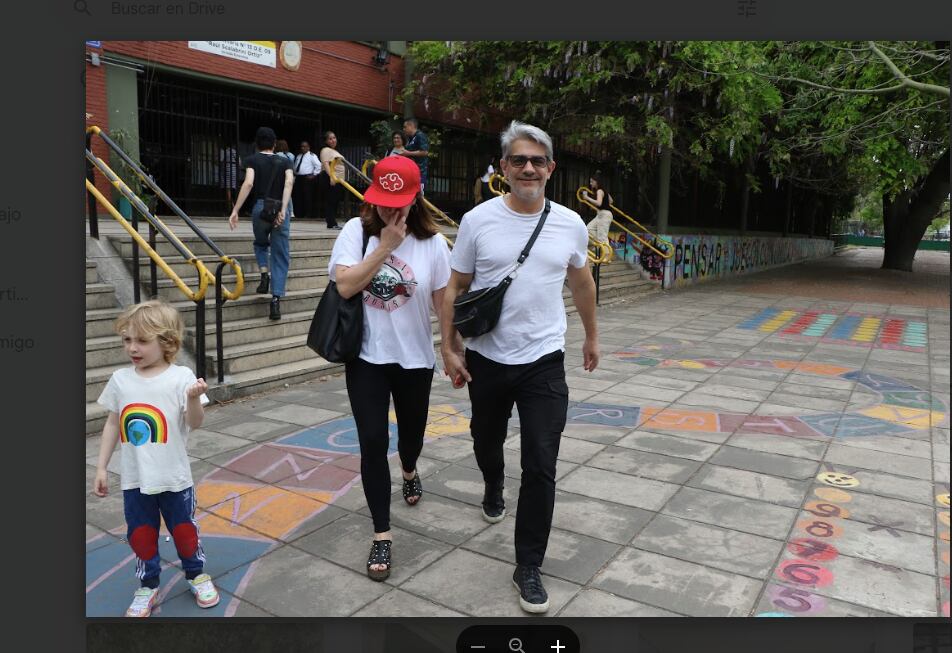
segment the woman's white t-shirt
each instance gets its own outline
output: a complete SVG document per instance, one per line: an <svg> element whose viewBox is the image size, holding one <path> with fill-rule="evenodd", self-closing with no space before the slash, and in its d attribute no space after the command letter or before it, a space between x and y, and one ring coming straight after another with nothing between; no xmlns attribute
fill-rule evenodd
<svg viewBox="0 0 952 653"><path fill-rule="evenodd" d="M370 363L379 364L396 363L406 369L435 367L435 356L430 316L433 308L432 293L446 287L450 275L449 250L445 240L440 234L421 241L411 234L387 258L366 289L362 290L364 306L364 327L360 358ZM345 225L336 240L329 264L329 277L336 282L336 265L354 266L362 260L361 252L363 235L360 218L352 218ZM373 235L368 242L366 256L379 247L380 239Z"/></svg>
<svg viewBox="0 0 952 653"><path fill-rule="evenodd" d="M142 494L156 494L164 492L177 492L192 486L193 481L186 449L189 428L185 420L187 404L186 389L197 381L192 369L172 364L164 372L152 377L142 377L131 366L114 371L97 402L110 411L119 415L121 465L120 470L121 489L139 489ZM203 394L200 401L203 405L208 403L208 398Z"/></svg>
<svg viewBox="0 0 952 653"><path fill-rule="evenodd" d="M564 348L564 335L567 323L562 291L568 267L579 268L587 265L588 232L578 213L552 202L550 212L536 241L505 295L499 321L492 331L466 341L466 347L496 362L509 365L530 363L545 355ZM452 270L474 275L470 291L497 285L513 267L535 228L543 211L529 215L518 213L508 207L503 197L496 197L478 205L463 217L452 254Z"/></svg>

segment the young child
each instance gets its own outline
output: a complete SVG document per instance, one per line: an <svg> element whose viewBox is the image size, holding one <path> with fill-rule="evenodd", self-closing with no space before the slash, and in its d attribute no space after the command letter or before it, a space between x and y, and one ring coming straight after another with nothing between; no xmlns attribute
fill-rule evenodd
<svg viewBox="0 0 952 653"><path fill-rule="evenodd" d="M197 379L189 368L172 364L180 347L184 330L182 318L174 308L162 301L148 301L127 308L117 319L116 328L133 366L115 371L97 402L110 411L103 432L93 492L100 497L107 496L107 468L118 439L121 443L121 477L128 541L136 556L136 576L142 582L125 614L129 617L149 617L158 593L161 564L158 547L160 513L173 539L189 586L199 607L208 608L219 603L219 595L209 575L202 572L205 559L194 515L196 502L186 447L188 431L203 424L207 385L203 379Z"/></svg>

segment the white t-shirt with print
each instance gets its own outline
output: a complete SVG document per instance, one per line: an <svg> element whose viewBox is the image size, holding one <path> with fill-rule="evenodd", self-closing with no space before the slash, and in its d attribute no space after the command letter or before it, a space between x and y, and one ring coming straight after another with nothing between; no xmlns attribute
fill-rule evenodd
<svg viewBox="0 0 952 653"><path fill-rule="evenodd" d="M193 482L186 450L189 428L185 420L187 405L186 389L197 381L191 369L173 364L159 375L147 378L138 374L133 366L115 370L98 400L98 404L119 415L121 467L121 488L125 490L138 488L142 494L156 494L164 492L177 492L192 486ZM203 394L200 401L203 405L208 403L208 398Z"/></svg>
<svg viewBox="0 0 952 653"><path fill-rule="evenodd" d="M379 364L397 363L406 369L435 367L435 357L430 316L433 309L432 292L446 287L450 276L449 250L445 240L440 234L421 241L409 233L402 243L386 260L363 293L364 311L364 326L360 358L370 363ZM360 218L353 218L346 223L335 242L329 265L329 277L336 282L336 265L353 266L362 261L361 252L363 235ZM379 247L380 239L373 235L368 242L366 256Z"/></svg>
<svg viewBox="0 0 952 653"><path fill-rule="evenodd" d="M552 201L549 215L527 258L505 294L499 321L492 331L466 341L466 347L501 364L522 364L532 362L549 353L564 349L564 335L567 323L562 291L568 266L579 268L587 265L588 234L584 223L578 213ZM451 267L458 272L474 275L470 291L497 285L513 267L536 226L542 211L528 215L515 212L507 206L503 197L496 197L478 205L464 216L452 253Z"/></svg>

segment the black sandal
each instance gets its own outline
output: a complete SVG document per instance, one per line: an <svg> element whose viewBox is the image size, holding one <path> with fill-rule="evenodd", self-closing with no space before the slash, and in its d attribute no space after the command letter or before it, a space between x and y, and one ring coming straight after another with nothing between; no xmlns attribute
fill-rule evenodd
<svg viewBox="0 0 952 653"><path fill-rule="evenodd" d="M392 562L392 540L374 540L367 563L367 573L369 578L379 582L389 578ZM371 565L386 565L386 568L378 570L371 569Z"/></svg>
<svg viewBox="0 0 952 653"><path fill-rule="evenodd" d="M411 506L416 505L420 502L423 492L423 490L419 475L415 471L413 479L405 479L404 477L402 491L405 502ZM415 501L409 500L414 497L416 497Z"/></svg>

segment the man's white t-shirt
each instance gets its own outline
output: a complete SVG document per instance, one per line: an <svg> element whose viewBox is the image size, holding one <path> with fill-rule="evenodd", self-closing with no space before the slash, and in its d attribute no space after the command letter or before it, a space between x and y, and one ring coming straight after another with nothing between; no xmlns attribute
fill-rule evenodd
<svg viewBox="0 0 952 653"><path fill-rule="evenodd" d="M405 369L432 368L436 365L430 316L433 309L432 293L447 286L450 274L449 250L445 239L439 234L422 241L409 233L399 247L390 254L363 293L364 311L364 326L360 358L369 363L380 364L396 363ZM362 260L361 252L363 235L360 218L352 218L345 225L336 240L329 264L329 277L336 282L336 265L354 266ZM381 244L378 237L371 235L365 255L372 253Z"/></svg>
<svg viewBox="0 0 952 653"><path fill-rule="evenodd" d="M119 415L121 467L121 490L139 489L142 494L150 495L165 492L177 492L192 486L193 482L186 449L189 428L185 420L187 404L186 389L196 382L196 377L189 368L172 364L159 375L147 378L138 374L133 366L115 371L98 399L98 404ZM200 401L203 405L208 403L208 398L203 394Z"/></svg>
<svg viewBox="0 0 952 653"><path fill-rule="evenodd" d="M584 223L578 213L552 201L549 215L527 258L505 294L500 318L494 330L466 341L466 347L494 361L504 364L522 364L532 362L549 353L564 349L564 335L567 323L562 291L568 265L578 269L587 265L588 234ZM464 216L452 253L451 267L461 273L474 275L470 291L497 285L513 267L535 228L542 211L528 215L515 212L507 206L504 197L496 197L478 205Z"/></svg>

